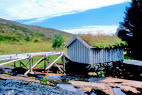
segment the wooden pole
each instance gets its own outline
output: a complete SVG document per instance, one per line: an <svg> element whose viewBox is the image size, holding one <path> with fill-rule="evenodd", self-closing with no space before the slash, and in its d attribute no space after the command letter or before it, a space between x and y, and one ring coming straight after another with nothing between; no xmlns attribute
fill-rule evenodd
<svg viewBox="0 0 142 95"><path fill-rule="evenodd" d="M30 63L29 61L29 69L31 73L32 71L32 63L33 65L32 61L33 63L32 58L30 55L29 59Z"/></svg>
<svg viewBox="0 0 142 95"><path fill-rule="evenodd" d="M38 64L44 60L44 58L42 58L30 68L28 69L30 70L26 71L24 75L26 75L30 72L31 72L33 68L35 68Z"/></svg>
<svg viewBox="0 0 142 95"><path fill-rule="evenodd" d="M52 67L63 55L62 53L59 57L47 66L46 69L47 71L50 67L51 69L51 65Z"/></svg>
<svg viewBox="0 0 142 95"><path fill-rule="evenodd" d="M63 73L65 72L58 66L59 65L55 63L55 67L56 65L58 69Z"/></svg>
<svg viewBox="0 0 142 95"><path fill-rule="evenodd" d="M63 54L63 63L64 75L66 71L65 64L65 56Z"/></svg>
<svg viewBox="0 0 142 95"><path fill-rule="evenodd" d="M47 58L47 63L46 67L50 64L49 63L49 55ZM46 70L46 69L45 67L45 69L48 74L49 70L50 69Z"/></svg>
<svg viewBox="0 0 142 95"><path fill-rule="evenodd" d="M24 66L27 70L28 68L21 60L20 62L22 66Z"/></svg>
<svg viewBox="0 0 142 95"><path fill-rule="evenodd" d="M20 65L20 67L22 67L21 62L22 61L19 61Z"/></svg>
<svg viewBox="0 0 142 95"><path fill-rule="evenodd" d="M46 58L45 56L44 65L44 72L46 72Z"/></svg>
<svg viewBox="0 0 142 95"><path fill-rule="evenodd" d="M26 58L20 58L22 59L17 59L13 60L3 63L0 64L0 66L8 64L14 62L24 59L28 59Z"/></svg>
<svg viewBox="0 0 142 95"><path fill-rule="evenodd" d="M16 62L14 62L14 69L16 66Z"/></svg>

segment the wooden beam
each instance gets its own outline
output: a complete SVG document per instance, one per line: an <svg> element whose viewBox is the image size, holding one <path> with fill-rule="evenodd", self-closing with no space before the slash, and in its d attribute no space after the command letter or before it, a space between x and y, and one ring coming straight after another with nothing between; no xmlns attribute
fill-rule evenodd
<svg viewBox="0 0 142 95"><path fill-rule="evenodd" d="M66 70L65 65L66 61L65 63L65 54L63 57L63 63L64 73L65 75Z"/></svg>
<svg viewBox="0 0 142 95"><path fill-rule="evenodd" d="M65 72L55 63L55 64L59 70L63 73Z"/></svg>
<svg viewBox="0 0 142 95"><path fill-rule="evenodd" d="M50 66L53 66L63 55L62 53L58 58L51 63L46 67L46 70L50 68L52 67Z"/></svg>
<svg viewBox="0 0 142 95"><path fill-rule="evenodd" d="M30 70L26 71L24 75L27 75L31 70L32 72L33 67L34 69L38 64L44 60L46 59L44 58L42 58L30 68L28 69Z"/></svg>
<svg viewBox="0 0 142 95"><path fill-rule="evenodd" d="M28 58L20 58L22 59L17 59L13 60L3 63L0 64L0 66L4 65L15 62L21 60L26 59Z"/></svg>
<svg viewBox="0 0 142 95"><path fill-rule="evenodd" d="M46 72L46 68L47 62L46 64L47 60L46 62L46 57L43 58L45 58L44 63L44 72Z"/></svg>
<svg viewBox="0 0 142 95"><path fill-rule="evenodd" d="M20 65L21 68L22 66L22 61L19 61Z"/></svg>
<svg viewBox="0 0 142 95"><path fill-rule="evenodd" d="M20 60L20 64L24 66L24 68L25 66L27 70L29 68L21 61Z"/></svg>
<svg viewBox="0 0 142 95"><path fill-rule="evenodd" d="M14 69L16 66L16 62L14 62Z"/></svg>
<svg viewBox="0 0 142 95"><path fill-rule="evenodd" d="M31 56L29 59L29 69L31 73L32 71L32 63L33 65L32 61L33 63L32 58Z"/></svg>

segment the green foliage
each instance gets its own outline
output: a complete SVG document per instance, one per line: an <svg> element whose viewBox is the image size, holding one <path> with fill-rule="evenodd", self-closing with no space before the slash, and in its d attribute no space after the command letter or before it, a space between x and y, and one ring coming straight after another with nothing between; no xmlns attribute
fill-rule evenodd
<svg viewBox="0 0 142 95"><path fill-rule="evenodd" d="M103 34L98 34L94 35L90 34L82 34L79 36L83 39L89 44L94 47L99 48L108 48L121 47L127 45L127 43L123 41L119 38L115 36L111 36Z"/></svg>
<svg viewBox="0 0 142 95"><path fill-rule="evenodd" d="M18 38L14 37L15 36L10 36L0 35L0 41L18 41Z"/></svg>
<svg viewBox="0 0 142 95"><path fill-rule="evenodd" d="M98 72L99 77L105 77L106 73L107 72L101 71Z"/></svg>
<svg viewBox="0 0 142 95"><path fill-rule="evenodd" d="M41 79L41 84L42 84L46 85L49 81L48 77L43 77L42 81Z"/></svg>
<svg viewBox="0 0 142 95"><path fill-rule="evenodd" d="M72 36L72 34L57 30L48 28L41 27L35 26L31 26L25 25L11 21L3 19L0 18L0 54L7 54L20 53L37 52L44 52L53 51L52 44L52 40L54 36L55 35L59 33L62 34L65 39L66 42L70 40ZM67 49L63 48L59 48L64 51Z"/></svg>
<svg viewBox="0 0 142 95"><path fill-rule="evenodd" d="M30 41L30 37L27 36L23 39L26 41Z"/></svg>
<svg viewBox="0 0 142 95"><path fill-rule="evenodd" d="M133 60L135 59L129 56L125 55L124 55L124 60Z"/></svg>
<svg viewBox="0 0 142 95"><path fill-rule="evenodd" d="M128 43L128 47L130 51L131 49L131 53L128 55L135 57L137 59L142 59L142 52L141 47L142 49L142 42L141 44L142 40L142 1L140 0L132 0L130 7L127 7L126 9L124 21L120 23L119 28L117 34L122 40L127 42Z"/></svg>
<svg viewBox="0 0 142 95"><path fill-rule="evenodd" d="M9 24L0 24L0 42L22 42L27 41L25 42L29 41L27 42L32 41L34 42L35 40L38 41L36 40L41 41L45 41L46 39L46 38L43 34L37 33L36 33L21 25L11 24L13 23Z"/></svg>
<svg viewBox="0 0 142 95"><path fill-rule="evenodd" d="M56 34L52 42L52 46L54 49L61 48L64 44L64 39L62 35L60 34L57 35Z"/></svg>

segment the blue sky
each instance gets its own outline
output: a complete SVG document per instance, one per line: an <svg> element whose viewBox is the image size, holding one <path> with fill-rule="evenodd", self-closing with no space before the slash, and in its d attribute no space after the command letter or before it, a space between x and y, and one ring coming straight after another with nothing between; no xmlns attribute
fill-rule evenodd
<svg viewBox="0 0 142 95"><path fill-rule="evenodd" d="M119 25L119 22L123 21L123 19L125 16L124 11L125 13L126 6L130 6L129 5L128 1L127 3L123 3L114 5L101 8L89 10L87 11L75 14L73 14L61 16L56 17L45 20L41 22L37 22L29 24L29 25L40 25L40 26L53 28L60 29L65 29L77 27L83 26L100 25ZM25 23L32 20L20 20L22 21L17 21L19 22L27 24L29 23L27 23Z"/></svg>
<svg viewBox="0 0 142 95"><path fill-rule="evenodd" d="M123 17L125 16L124 11L125 13L126 6L129 6L130 0L105 0L108 2L104 2L104 0L99 0L101 1L95 0L68 0L25 0L24 2L16 0L15 0L11 3L10 4L10 0L3 0L3 1L0 5L0 12L1 10L2 14L0 14L0 17L3 18L19 22L25 24L30 25L34 25L46 27L53 28L76 34L79 33L96 33L100 32L110 34L115 33L119 23L123 21ZM9 8L5 9L3 9L4 5L4 3L6 3ZM9 3L10 6L8 6Z"/></svg>

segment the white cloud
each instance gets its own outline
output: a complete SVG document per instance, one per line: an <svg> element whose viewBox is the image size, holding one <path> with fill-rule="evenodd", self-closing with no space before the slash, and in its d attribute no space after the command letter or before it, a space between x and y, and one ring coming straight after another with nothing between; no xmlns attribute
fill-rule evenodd
<svg viewBox="0 0 142 95"><path fill-rule="evenodd" d="M118 27L117 25L107 25L109 26L103 25L96 25L92 26L83 26L71 29L66 29L62 30L73 34L85 34L90 33L95 34L100 33L111 34L109 35L114 34L115 34Z"/></svg>
<svg viewBox="0 0 142 95"><path fill-rule="evenodd" d="M31 22L30 23L42 21L42 20L47 19L54 17L68 14L72 14L84 11L91 9L99 8L101 7L108 6L121 3L131 1L129 0L1 0L0 3L0 16L1 18L5 18L11 20L17 20L32 19L36 18L36 20Z"/></svg>

